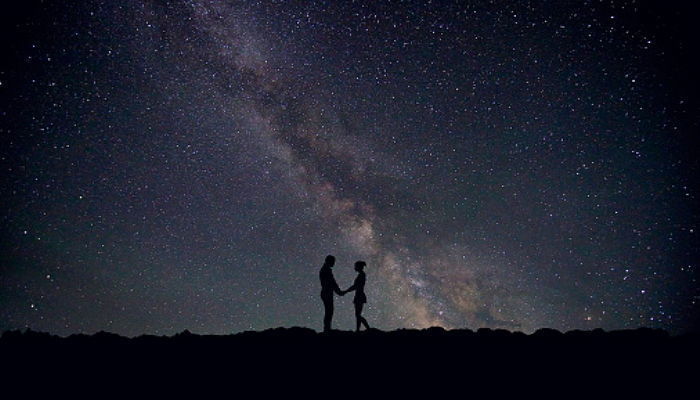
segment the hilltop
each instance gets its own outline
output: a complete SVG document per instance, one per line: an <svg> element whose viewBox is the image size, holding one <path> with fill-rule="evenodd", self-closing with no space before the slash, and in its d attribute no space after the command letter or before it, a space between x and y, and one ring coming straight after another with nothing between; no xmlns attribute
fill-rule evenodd
<svg viewBox="0 0 700 400"><path fill-rule="evenodd" d="M130 338L101 331L93 335L77 334L64 337L33 331L6 331L0 339L0 349L4 366L12 365L14 371L28 371L37 376L54 379L64 375L88 377L87 383L102 382L108 384L116 375L127 382L145 379L149 382L207 379L235 379L238 384L249 384L263 377L272 384L315 385L344 387L358 383L383 387L398 385L405 391L407 385L441 382L454 386L469 381L472 390L514 390L509 385L529 385L536 383L550 388L561 385L604 385L618 387L631 379L635 382L691 382L692 366L699 359L700 337L696 334L672 336L665 331L645 328L607 332L602 330L560 332L550 329L541 329L529 335L505 330L448 330L433 328L421 330L401 329L387 332L374 330L359 333L344 331L318 333L311 329L295 327L224 335L198 335L185 331L169 337L146 335ZM501 388L499 382L508 384Z"/></svg>

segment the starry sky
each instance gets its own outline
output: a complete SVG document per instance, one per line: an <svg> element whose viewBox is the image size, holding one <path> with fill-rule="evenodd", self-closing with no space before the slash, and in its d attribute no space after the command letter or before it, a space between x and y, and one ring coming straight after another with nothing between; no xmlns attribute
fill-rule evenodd
<svg viewBox="0 0 700 400"><path fill-rule="evenodd" d="M29 1L2 12L3 59L0 68L0 330L30 328L64 335L105 330L127 335L191 332L221 334L283 326L323 326L318 271L327 253L337 256L334 274L342 289L352 285L354 261L367 261L367 320L376 328L501 328L531 332L544 326L561 330L654 327L677 333L698 329L698 142L699 122L697 42L691 7L634 1L151 1L86 0L81 2ZM335 328L350 329L355 325L350 295L336 300Z"/></svg>

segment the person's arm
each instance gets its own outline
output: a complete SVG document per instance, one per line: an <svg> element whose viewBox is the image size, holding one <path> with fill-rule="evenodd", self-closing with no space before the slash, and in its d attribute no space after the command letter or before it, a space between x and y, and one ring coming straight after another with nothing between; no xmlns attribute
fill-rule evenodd
<svg viewBox="0 0 700 400"><path fill-rule="evenodd" d="M341 296L345 294L345 292L340 289L337 283L333 277L333 288L334 292Z"/></svg>
<svg viewBox="0 0 700 400"><path fill-rule="evenodd" d="M354 282L353 285L344 291L345 293L356 290L357 286L357 282Z"/></svg>

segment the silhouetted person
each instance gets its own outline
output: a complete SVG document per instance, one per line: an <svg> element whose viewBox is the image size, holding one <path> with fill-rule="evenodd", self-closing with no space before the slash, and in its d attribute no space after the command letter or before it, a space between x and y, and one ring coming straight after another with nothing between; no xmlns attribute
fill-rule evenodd
<svg viewBox="0 0 700 400"><path fill-rule="evenodd" d="M367 301L364 289L366 281L366 275L364 271L366 264L364 261L357 261L354 266L355 271L359 272L352 286L341 293L344 294L351 291L355 291L353 302L355 308L356 324L356 331L360 331L361 324L365 326L365 330L370 328L365 318L362 317L362 310L364 305Z"/></svg>
<svg viewBox="0 0 700 400"><path fill-rule="evenodd" d="M331 329L331 325L334 311L333 296L334 292L341 296L344 295L336 282L332 272L332 268L335 263L335 257L329 254L326 258L324 263L320 270L319 275L321 283L321 296L324 306L324 332L329 332Z"/></svg>

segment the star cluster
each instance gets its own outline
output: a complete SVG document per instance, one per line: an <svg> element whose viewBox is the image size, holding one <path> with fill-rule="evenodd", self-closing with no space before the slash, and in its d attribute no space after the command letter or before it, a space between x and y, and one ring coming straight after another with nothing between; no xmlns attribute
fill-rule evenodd
<svg viewBox="0 0 700 400"><path fill-rule="evenodd" d="M320 328L322 311L317 273L327 253L339 258L334 273L342 288L352 284L354 260L367 260L367 320L377 327L505 328L530 332L541 327L571 329L657 327L680 333L697 327L697 138L699 109L689 10L668 10L635 1L334 2L222 1L213 0L121 2L94 0L75 4L32 2L3 16L6 58L0 68L2 203L0 210L0 329L30 328L63 334L107 330L129 335L178 332L222 333L296 325ZM350 329L352 314L349 298L337 300L336 327Z"/></svg>

